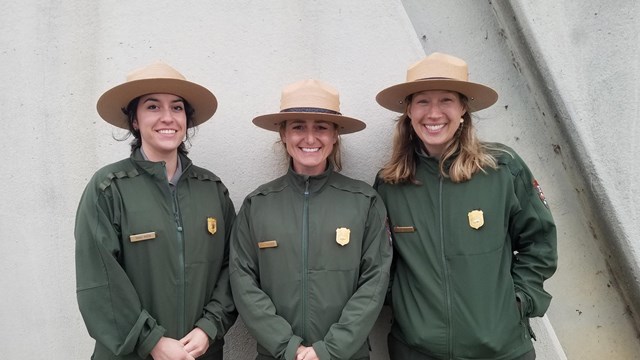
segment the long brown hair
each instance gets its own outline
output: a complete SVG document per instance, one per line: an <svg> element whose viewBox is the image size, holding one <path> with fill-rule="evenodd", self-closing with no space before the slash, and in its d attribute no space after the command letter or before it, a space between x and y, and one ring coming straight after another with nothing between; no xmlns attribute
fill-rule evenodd
<svg viewBox="0 0 640 360"><path fill-rule="evenodd" d="M450 178L455 183L463 182L469 180L474 174L487 168L497 168L498 164L495 153L499 150L479 140L476 135L476 131L469 113L468 99L464 95L457 93L466 111L462 118L464 122L460 126L454 137L447 143L439 161L439 171L442 176ZM391 159L386 163L380 173L380 178L385 182L393 184L406 183L421 184L415 177L417 162L417 152L422 151L424 147L421 140L415 132L411 124L411 120L407 114L408 106L412 100L412 94L406 98L407 109L397 118L393 138L393 143Z"/></svg>

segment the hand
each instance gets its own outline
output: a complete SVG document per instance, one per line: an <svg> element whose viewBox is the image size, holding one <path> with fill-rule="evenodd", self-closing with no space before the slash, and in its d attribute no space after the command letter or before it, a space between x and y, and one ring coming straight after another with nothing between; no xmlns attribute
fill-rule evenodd
<svg viewBox="0 0 640 360"><path fill-rule="evenodd" d="M195 360L193 356L188 353L185 349L182 343L174 339L166 337L162 337L154 347L150 354L154 360Z"/></svg>
<svg viewBox="0 0 640 360"><path fill-rule="evenodd" d="M317 356L315 351L312 346L308 347L307 347L300 345L296 352L296 360L319 360L318 356Z"/></svg>
<svg viewBox="0 0 640 360"><path fill-rule="evenodd" d="M209 338L207 334L200 328L196 327L189 333L179 341L184 347L185 351L195 358L196 358L202 355L208 350L209 345Z"/></svg>

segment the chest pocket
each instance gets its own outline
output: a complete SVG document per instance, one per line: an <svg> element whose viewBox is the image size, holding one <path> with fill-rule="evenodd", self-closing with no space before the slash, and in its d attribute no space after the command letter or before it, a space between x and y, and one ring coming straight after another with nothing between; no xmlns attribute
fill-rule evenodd
<svg viewBox="0 0 640 360"><path fill-rule="evenodd" d="M326 230L316 236L310 236L308 252L310 270L322 270L335 271L356 270L359 268L362 254L362 231L351 228L338 226L334 229Z"/></svg>
<svg viewBox="0 0 640 360"><path fill-rule="evenodd" d="M453 256L476 255L490 253L496 251L501 250L508 240L507 231L502 218L494 212L477 209L471 209L468 211L460 211L453 214L449 220L452 223L445 227L447 232L444 232L446 253Z"/></svg>

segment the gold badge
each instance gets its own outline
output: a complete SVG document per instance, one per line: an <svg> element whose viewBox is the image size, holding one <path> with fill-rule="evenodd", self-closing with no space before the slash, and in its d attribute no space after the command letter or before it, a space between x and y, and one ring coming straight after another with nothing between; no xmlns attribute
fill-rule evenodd
<svg viewBox="0 0 640 360"><path fill-rule="evenodd" d="M474 210L468 213L469 225L471 228L478 229L484 225L484 221L483 212L482 210Z"/></svg>
<svg viewBox="0 0 640 360"><path fill-rule="evenodd" d="M216 233L217 229L217 223L216 218L212 217L208 217L207 220L207 228L209 233L213 235Z"/></svg>
<svg viewBox="0 0 640 360"><path fill-rule="evenodd" d="M469 215L469 226L477 230L481 228L484 223L484 213L480 210L474 210L470 212L469 211L468 217Z"/></svg>
<svg viewBox="0 0 640 360"><path fill-rule="evenodd" d="M336 229L336 241L339 245L344 246L348 244L350 240L350 230L346 228L342 227L344 228L340 228Z"/></svg>

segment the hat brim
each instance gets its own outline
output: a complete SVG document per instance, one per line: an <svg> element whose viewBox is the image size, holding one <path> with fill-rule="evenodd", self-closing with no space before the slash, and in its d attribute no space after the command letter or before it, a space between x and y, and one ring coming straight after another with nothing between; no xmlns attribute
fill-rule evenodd
<svg viewBox="0 0 640 360"><path fill-rule="evenodd" d="M130 101L142 95L156 93L164 93L173 94L182 98L188 102L193 108L195 112L194 117L193 126L199 125L211 118L217 109L217 99L208 89L195 83L186 80L167 78L155 78L151 79L143 79L127 82L114 87L104 93L99 99L97 103L97 112L104 120L113 125L125 129L129 129L127 116L121 110L127 107Z"/></svg>
<svg viewBox="0 0 640 360"><path fill-rule="evenodd" d="M498 94L491 88L481 84L471 82L448 79L424 79L395 85L387 88L378 93L375 100L382 106L395 112L403 113L406 109L407 104L405 102L407 96L418 92L430 90L441 90L454 91L465 95L469 101L470 112L478 111L487 108L497 102Z"/></svg>
<svg viewBox="0 0 640 360"><path fill-rule="evenodd" d="M365 123L357 119L340 115L336 115L323 113L307 112L285 112L259 116L253 119L254 125L267 130L279 132L282 121L291 120L303 120L308 119L328 121L337 124L337 129L339 134L348 134L363 130L366 126Z"/></svg>

